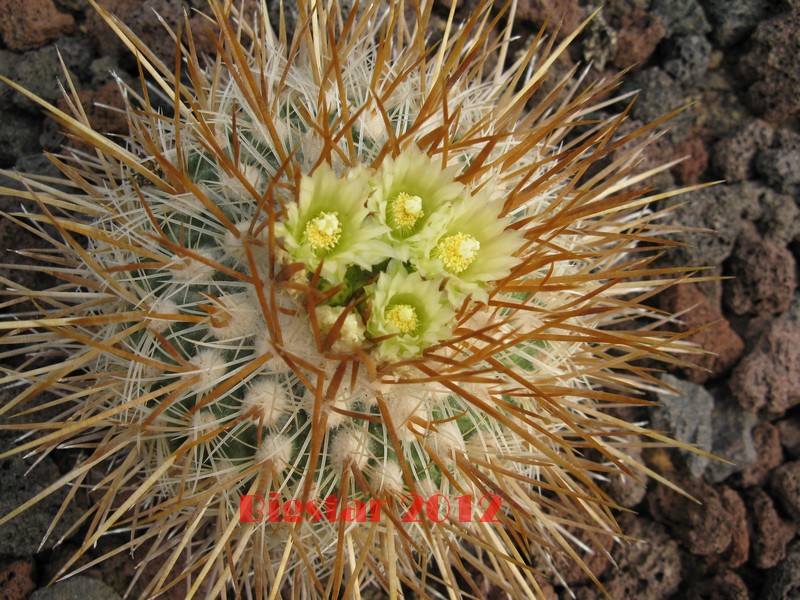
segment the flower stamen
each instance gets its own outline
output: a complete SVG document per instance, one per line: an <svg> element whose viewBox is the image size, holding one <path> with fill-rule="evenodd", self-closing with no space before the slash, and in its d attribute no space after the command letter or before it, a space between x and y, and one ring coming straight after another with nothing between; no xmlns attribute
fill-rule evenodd
<svg viewBox="0 0 800 600"><path fill-rule="evenodd" d="M445 269L452 274L459 274L468 268L476 259L481 246L479 241L474 237L468 234L461 232L443 238L437 245L436 249L438 255L441 259Z"/></svg>
<svg viewBox="0 0 800 600"><path fill-rule="evenodd" d="M419 324L419 320L415 309L411 305L405 304L397 304L386 310L385 317L386 321L393 326L402 334L406 334L412 332L418 328Z"/></svg>
<svg viewBox="0 0 800 600"><path fill-rule="evenodd" d="M342 231L338 217L338 212L327 213L323 211L316 217L307 223L305 229L305 235L308 242L314 252L329 252L337 245L341 237Z"/></svg>
<svg viewBox="0 0 800 600"><path fill-rule="evenodd" d="M393 220L396 227L403 228L412 228L424 215L422 200L419 196L413 196L405 192L400 192L392 202L390 207Z"/></svg>

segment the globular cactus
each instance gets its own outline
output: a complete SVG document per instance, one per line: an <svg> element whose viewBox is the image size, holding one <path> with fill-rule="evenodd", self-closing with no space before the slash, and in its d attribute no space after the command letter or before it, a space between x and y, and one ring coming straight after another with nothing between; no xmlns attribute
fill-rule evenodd
<svg viewBox="0 0 800 600"><path fill-rule="evenodd" d="M174 66L163 64L128 29L100 7L101 14L136 54L150 93L123 86L131 134L123 141L92 131L75 98L71 116L37 99L61 125L96 152L75 152L55 160L71 186L67 193L35 178L18 175L43 213L26 217L55 250L39 256L63 283L44 293L17 287L42 313L3 322L8 354L30 357L3 383L30 382L1 412L12 415L49 391L63 411L57 420L29 426L39 434L9 452L45 451L78 440L87 453L60 485L78 486L99 469L101 497L85 515L86 537L78 556L110 530L127 529L134 535L124 551L142 547L158 571L141 593L148 596L180 584L188 597L236 594L251 597L351 597L374 581L390 593L456 597L461 589L479 595L476 573L516 598L542 594L530 564L553 576L553 557L562 554L582 564L575 540L617 530L600 480L611 473L644 470L625 450L633 434L670 440L607 414L605 407L642 402L640 391L659 383L640 358L678 362L675 353L690 350L644 302L684 276L678 270L657 269L643 246L663 247L666 228L655 219L634 169L652 125L618 136L625 112L591 122L596 108L613 106L614 79L580 89L580 79L563 78L548 92L542 85L565 44L537 43L511 57L511 22L483 2L459 28L450 17L438 44L427 44L431 2L407 14L402 2L368 2L356 12L302 0L294 38L273 31L265 12L236 16L229 3L209 3L219 35L218 57L204 69L188 29ZM154 108L152 94L170 100L171 115Z"/></svg>

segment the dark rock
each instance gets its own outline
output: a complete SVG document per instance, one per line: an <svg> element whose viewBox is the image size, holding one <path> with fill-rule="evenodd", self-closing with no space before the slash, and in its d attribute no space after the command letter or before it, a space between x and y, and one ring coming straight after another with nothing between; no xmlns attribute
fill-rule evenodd
<svg viewBox="0 0 800 600"><path fill-rule="evenodd" d="M723 47L727 47L742 41L752 32L763 18L768 15L773 6L773 0L701 0L704 9L712 28L712 35L717 44Z"/></svg>
<svg viewBox="0 0 800 600"><path fill-rule="evenodd" d="M17 83L42 99L54 104L62 95L59 83L65 81L64 75L55 46L52 45L25 53L17 66L15 77ZM39 105L21 94L16 93L13 98L14 104L22 110L38 113L41 109ZM73 73L72 78L76 87L80 87L79 82Z"/></svg>
<svg viewBox="0 0 800 600"><path fill-rule="evenodd" d="M0 74L15 82L16 78L16 68L21 58L19 54L0 49ZM17 93L9 86L0 82L0 110L8 110L12 105L13 96Z"/></svg>
<svg viewBox="0 0 800 600"><path fill-rule="evenodd" d="M580 589L579 598L589 600L600 600L608 597L629 600L667 600L677 591L681 580L681 566L680 555L677 543L665 531L659 524L624 513L619 519L621 529L638 541L624 542L613 551L619 568L610 570L603 583L608 593L607 597L593 585Z"/></svg>
<svg viewBox="0 0 800 600"><path fill-rule="evenodd" d="M800 391L797 386L800 376L800 324L787 318L783 317L773 321L759 339L752 351L738 364L731 375L730 386L732 393L746 410L754 411L765 408L769 413L780 415L790 408L800 403Z"/></svg>
<svg viewBox="0 0 800 600"><path fill-rule="evenodd" d="M680 314L681 323L676 327L680 331L698 330L685 339L710 354L699 354L685 357L686 361L697 366L681 370L692 383L701 384L725 374L738 360L744 349L744 343L723 316L718 304L713 304L711 299L705 295L698 285L675 285L658 295L660 308L672 314Z"/></svg>
<svg viewBox="0 0 800 600"><path fill-rule="evenodd" d="M741 213L743 205L741 196L729 186L719 185L697 190L670 203L679 204L670 217L671 221L679 226L710 231L681 231L670 237L684 245L669 250L665 259L671 265L692 266L716 266L722 264L731 254L741 226Z"/></svg>
<svg viewBox="0 0 800 600"><path fill-rule="evenodd" d="M797 58L800 54L800 36L796 35L800 27L800 11L794 11L761 22L750 39L750 49L740 62L740 71L743 78L751 84L748 91L748 99L754 111L771 121L780 121L800 114L800 70L798 66Z"/></svg>
<svg viewBox="0 0 800 600"><path fill-rule="evenodd" d="M782 420L775 423L780 435L781 445L789 456L795 459L800 458L800 420L796 417L790 417Z"/></svg>
<svg viewBox="0 0 800 600"><path fill-rule="evenodd" d="M705 74L708 68L711 51L711 46L704 35L690 35L686 36L670 38L662 43L664 58L663 67L665 71L684 87L690 87L696 85Z"/></svg>
<svg viewBox="0 0 800 600"><path fill-rule="evenodd" d="M735 573L729 570L725 570L706 579L698 579L691 582L685 597L688 600L750 600L747 587L743 580Z"/></svg>
<svg viewBox="0 0 800 600"><path fill-rule="evenodd" d="M89 66L93 56L92 41L84 34L60 37L55 44L55 47L61 55L65 63L71 72L75 73L81 80L88 80L90 73Z"/></svg>
<svg viewBox="0 0 800 600"><path fill-rule="evenodd" d="M725 298L731 311L738 315L779 313L785 311L790 305L796 285L795 261L791 253L786 247L761 237L753 224L744 221L729 264L729 273L733 278L725 282Z"/></svg>
<svg viewBox="0 0 800 600"><path fill-rule="evenodd" d="M772 498L761 489L757 488L748 493L746 497L750 516L751 534L752 564L759 569L770 569L776 565L785 558L787 546L794 536L797 530L796 525L781 518L774 505Z"/></svg>
<svg viewBox="0 0 800 600"><path fill-rule="evenodd" d="M49 495L40 502L14 519L0 527L0 555L24 557L36 554L42 540L66 495L66 488L62 489ZM30 463L16 456L0 460L0 514L5 515L25 503L61 476L52 459L45 457L36 467L26 474L30 467ZM74 504L62 518L59 524L47 539L43 547L51 548L76 517Z"/></svg>
<svg viewBox="0 0 800 600"><path fill-rule="evenodd" d="M665 375L661 377L664 383L677 390L677 395L666 391L656 393L660 406L650 408L650 424L653 429L665 432L679 441L696 446L703 450L710 451L712 440L711 414L714 408L714 399L703 387L676 378L670 375ZM685 463L689 472L695 477L700 477L705 469L709 459L705 456L685 450L678 450L680 455Z"/></svg>
<svg viewBox="0 0 800 600"><path fill-rule="evenodd" d="M759 600L797 600L800 596L800 539L791 544L788 550L786 558L774 568L767 572L764 581L764 585Z"/></svg>
<svg viewBox="0 0 800 600"><path fill-rule="evenodd" d="M26 600L36 588L35 577L35 564L33 560L29 559L13 561L0 565L0 598L7 600Z"/></svg>
<svg viewBox="0 0 800 600"><path fill-rule="evenodd" d="M189 13L189 4L181 0L146 0L139 2L130 2L126 0L106 0L102 5L127 25L156 56L170 65L174 63L175 45L157 16L158 14L172 30L177 32L178 24L183 21L184 12ZM118 37L95 11L91 11L86 18L86 27L90 36L98 46L101 55L113 57L123 68L134 67L134 59Z"/></svg>
<svg viewBox="0 0 800 600"><path fill-rule="evenodd" d="M739 512L730 498L700 480L684 479L676 482L684 491L703 503L696 502L677 492L661 485L655 487L647 496L648 507L652 516L661 523L693 554L704 556L722 556L731 546L735 531L742 532L741 524L734 520L734 513ZM739 515L743 521L745 515Z"/></svg>
<svg viewBox="0 0 800 600"><path fill-rule="evenodd" d="M769 422L764 422L753 429L752 436L753 444L755 448L756 460L741 472L741 485L745 487L763 486L766 482L771 471L783 463L783 453L781 445L779 430Z"/></svg>
<svg viewBox="0 0 800 600"><path fill-rule="evenodd" d="M89 7L89 0L55 0L56 5L61 9L68 11L79 12L84 10Z"/></svg>
<svg viewBox="0 0 800 600"><path fill-rule="evenodd" d="M57 583L51 586L37 590L30 598L30 600L119 600L120 596L115 591L100 580L84 576L77 576Z"/></svg>
<svg viewBox="0 0 800 600"><path fill-rule="evenodd" d="M727 397L718 397L715 401L714 410L712 414L713 432L713 440L711 451L714 455L731 462L709 461L705 473L705 477L709 482L718 483L741 471L753 463L757 457L752 431L757 422L756 416L752 413L743 410L738 404Z"/></svg>
<svg viewBox="0 0 800 600"><path fill-rule="evenodd" d="M694 35L703 35L711 31L711 27L706 18L701 7L696 0L651 0L651 12L660 18L666 31L667 37L672 37Z"/></svg>
<svg viewBox="0 0 800 600"><path fill-rule="evenodd" d="M755 157L758 151L770 147L775 136L775 132L769 124L759 119L755 119L748 122L731 134L717 142L713 149L712 165L715 171L729 183L746 180L752 177L755 172Z"/></svg>
<svg viewBox="0 0 800 600"><path fill-rule="evenodd" d="M638 95L631 112L632 116L639 121L649 122L661 117L679 108L684 102L680 87L670 75L658 67L650 67L634 74L628 81L623 84L623 91L638 91ZM688 124L686 113L674 117L670 122L670 127L675 137L680 137L684 135Z"/></svg>
<svg viewBox="0 0 800 600"><path fill-rule="evenodd" d="M787 513L794 519L795 523L800 524L800 461L789 462L774 470L770 478L770 487L778 501Z"/></svg>
<svg viewBox="0 0 800 600"><path fill-rule="evenodd" d="M4 111L0 111L0 167L12 166L19 156L40 151L38 140L41 129L41 120L37 119L32 116Z"/></svg>
<svg viewBox="0 0 800 600"><path fill-rule="evenodd" d="M746 218L755 221L759 232L765 239L773 241L780 246L786 246L800 234L800 210L791 196L777 193L770 188L755 182L750 181L741 183L738 188L743 199L746 203L748 214Z"/></svg>
<svg viewBox="0 0 800 600"><path fill-rule="evenodd" d="M57 38L62 34L71 31L75 25L75 21L71 15L59 12L56 8L52 0L28 0L21 2L14 0L0 0L0 36L7 47L15 51L23 51L38 48Z"/></svg>
<svg viewBox="0 0 800 600"><path fill-rule="evenodd" d="M771 187L780 193L800 196L800 135L789 130L780 130L777 135L772 148L760 151L757 155L755 165L759 174L763 176Z"/></svg>

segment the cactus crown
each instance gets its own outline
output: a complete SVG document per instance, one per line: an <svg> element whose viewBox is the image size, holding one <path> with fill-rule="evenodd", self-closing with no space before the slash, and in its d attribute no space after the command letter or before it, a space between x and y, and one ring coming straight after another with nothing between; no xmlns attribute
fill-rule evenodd
<svg viewBox="0 0 800 600"><path fill-rule="evenodd" d="M96 159L79 153L58 162L74 187L69 195L30 179L30 194L48 208L39 220L61 233L54 270L66 280L44 302L41 318L10 328L3 341L42 356L60 348L71 362L15 375L34 382L12 405L22 404L47 388L65 405L64 432L43 435L18 449L45 448L84 434L98 440L83 465L106 464L105 498L126 494L120 509L95 507L84 550L110 529L124 525L137 533L131 548L153 543L146 558L162 565L144 593L167 589L176 571L189 597L255 585L265 594L290 582L302 597L332 596L376 581L396 596L404 585L422 595L442 595L472 580L463 562L504 589L540 593L526 559L547 570L554 552L573 556L573 531L616 530L598 479L610 471L640 467L625 451L626 435L650 433L606 415L602 405L638 402L637 391L655 380L633 361L687 349L673 336L650 327L617 332L632 318L656 319L641 302L670 279L637 253L640 240L652 243L661 233L631 172L641 145L628 150L624 143L648 132L650 125L616 141L621 114L585 128L584 118L618 83L606 80L582 91L564 79L550 95L539 90L561 47L538 44L509 60L511 18L503 28L485 1L457 31L451 14L438 45L425 45L432 3L423 1L409 22L400 3L369 2L358 13L341 11L337 3L298 2L300 17L293 40L272 29L266 14L232 19L230 3L209 3L219 34L219 59L204 71L188 30L177 74L103 9L97 8L138 53L143 70L173 102L174 115L162 115L145 96L126 88L131 133L124 145L90 130L80 119L47 106L62 125L98 150ZM275 493L283 499L385 499L384 519L355 526L314 518L295 523L237 523L240 495ZM482 497L493 493L503 501L497 523L451 517L440 523L402 521L404 494ZM436 577L420 577L431 557ZM587 173L601 159L607 162L597 176ZM82 467L66 481L82 482ZM538 92L530 113L525 104Z"/></svg>

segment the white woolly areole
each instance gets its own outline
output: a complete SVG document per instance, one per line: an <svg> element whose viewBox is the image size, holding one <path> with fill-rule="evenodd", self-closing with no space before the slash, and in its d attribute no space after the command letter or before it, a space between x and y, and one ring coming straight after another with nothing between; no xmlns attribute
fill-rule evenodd
<svg viewBox="0 0 800 600"><path fill-rule="evenodd" d="M260 446L256 453L255 457L258 463L272 461L276 469L280 471L284 471L289 467L292 453L292 444L291 440L288 436L281 434L269 434L264 437Z"/></svg>
<svg viewBox="0 0 800 600"><path fill-rule="evenodd" d="M327 404L323 408L327 414L326 428L333 429L338 427L350 418L334 409L349 410L350 408L346 398L340 396L333 401L335 402ZM311 410L313 411L313 396Z"/></svg>
<svg viewBox="0 0 800 600"><path fill-rule="evenodd" d="M166 298L160 298L151 304L149 312L150 315L160 314L161 315L178 315L180 311L176 303ZM172 322L170 319L155 317L149 317L149 328L155 332L162 333L168 329Z"/></svg>
<svg viewBox="0 0 800 600"><path fill-rule="evenodd" d="M377 491L399 495L405 491L405 486L402 469L397 462L387 459L385 463L379 463L374 469L370 480Z"/></svg>
<svg viewBox="0 0 800 600"><path fill-rule="evenodd" d="M216 271L213 267L191 256L186 256L182 257L177 257L173 262L173 268L169 271L174 282L183 284L198 283L205 283L211 281ZM196 254L213 261L214 260L214 253L207 251L195 251Z"/></svg>
<svg viewBox="0 0 800 600"><path fill-rule="evenodd" d="M196 368L185 375L188 377L193 377L199 375L199 380L194 387L199 390L206 390L217 384L224 376L226 372L226 363L221 352L213 349L204 349L199 351L197 355L191 359L190 364Z"/></svg>
<svg viewBox="0 0 800 600"><path fill-rule="evenodd" d="M248 265L247 252L245 248L245 243L249 246L252 253L257 260L264 251L263 244L263 232L257 236L252 236L249 232L252 222L248 220L234 225L238 232L238 236L229 230L225 232L222 244L222 249L225 257L231 259L238 265Z"/></svg>
<svg viewBox="0 0 800 600"><path fill-rule="evenodd" d="M264 368L271 373L280 374L287 374L293 371L283 358L281 358L266 331L258 332L255 342L254 350L257 357L261 357L265 354L269 354L273 356L264 363Z"/></svg>
<svg viewBox="0 0 800 600"><path fill-rule="evenodd" d="M454 460L458 451L465 451L465 442L457 424L454 420L443 423L439 423L435 425L437 431L432 431L428 437L436 454L447 460Z"/></svg>
<svg viewBox="0 0 800 600"><path fill-rule="evenodd" d="M278 381L268 378L261 378L254 383L247 392L243 400L242 411L247 413L254 408L256 409L256 418L260 418L265 426L273 426L281 417L290 413L291 400L285 389Z"/></svg>
<svg viewBox="0 0 800 600"><path fill-rule="evenodd" d="M428 421L429 413L427 404L421 395L407 394L402 392L411 391L412 386L402 386L409 389L392 395L387 401L387 406L391 420L400 441L408 442L418 439L413 432L416 431L421 433L423 425L418 421ZM413 418L413 422L408 422Z"/></svg>
<svg viewBox="0 0 800 600"><path fill-rule="evenodd" d="M343 428L336 435L330 445L329 451L330 463L335 469L340 470L348 464L352 464L361 470L365 468L372 455L369 449L368 433L365 429L359 430L352 428Z"/></svg>
<svg viewBox="0 0 800 600"><path fill-rule="evenodd" d="M244 292L242 293L222 295L213 305L216 310L209 322L209 327L214 336L221 341L251 337L264 327L263 321L257 301L251 294Z"/></svg>
<svg viewBox="0 0 800 600"><path fill-rule="evenodd" d="M207 434L209 430L213 429L218 423L218 422L214 414L209 410L203 409L193 414L192 419L192 433L197 437Z"/></svg>

